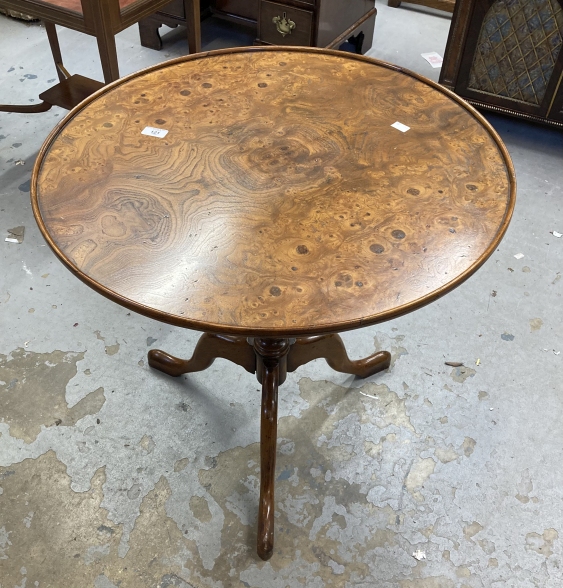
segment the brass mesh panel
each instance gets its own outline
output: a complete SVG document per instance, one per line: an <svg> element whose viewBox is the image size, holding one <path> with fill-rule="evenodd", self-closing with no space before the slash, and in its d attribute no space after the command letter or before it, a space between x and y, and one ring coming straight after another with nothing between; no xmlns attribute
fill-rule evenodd
<svg viewBox="0 0 563 588"><path fill-rule="evenodd" d="M543 98L559 52L563 43L563 10L557 0L497 0L490 8L483 21L470 73L468 88L487 93L506 97L526 103L540 105Z"/></svg>

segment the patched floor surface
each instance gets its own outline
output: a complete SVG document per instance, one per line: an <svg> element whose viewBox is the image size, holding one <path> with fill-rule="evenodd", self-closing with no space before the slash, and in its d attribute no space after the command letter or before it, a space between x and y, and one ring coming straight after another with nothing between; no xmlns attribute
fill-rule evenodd
<svg viewBox="0 0 563 588"><path fill-rule="evenodd" d="M508 147L516 169L519 193L513 220L503 243L479 272L455 291L426 308L386 324L342 334L352 358L364 357L377 349L388 349L394 358L390 370L364 380L338 374L320 360L297 369L280 389L276 499L276 541L273 559L264 563L255 554L259 469L259 385L253 376L221 359L205 372L176 379L151 371L145 362L148 349L158 347L187 358L200 335L157 323L107 301L77 280L57 261L40 236L28 200L32 164L43 141L64 112L55 108L36 115L0 113L0 318L0 588L228 588L232 587L491 588L558 588L562 585L563 423L562 404L562 238L563 137L561 132L501 117L488 116ZM443 51L450 21L443 13L381 5L371 55L393 61L436 79L438 75L420 56L420 52ZM44 29L0 17L0 101L28 102L55 80ZM171 31L161 53L141 48L134 26L117 37L122 74L187 52L181 29ZM100 77L95 40L61 28L61 45L71 72ZM209 22L204 29L204 48L253 43L252 34ZM23 244L4 242L10 228L25 225Z"/></svg>

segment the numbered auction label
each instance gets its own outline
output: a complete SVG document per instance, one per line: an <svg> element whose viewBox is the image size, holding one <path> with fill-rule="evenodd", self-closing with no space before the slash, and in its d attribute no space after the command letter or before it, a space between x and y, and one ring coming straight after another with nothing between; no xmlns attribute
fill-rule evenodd
<svg viewBox="0 0 563 588"><path fill-rule="evenodd" d="M145 127L142 132L142 134L151 136L159 138L163 138L167 135L168 131L169 130L155 128L153 127Z"/></svg>
<svg viewBox="0 0 563 588"><path fill-rule="evenodd" d="M396 122L390 125L391 126L402 132L406 132L411 129L410 128L410 127L398 121L396 121Z"/></svg>

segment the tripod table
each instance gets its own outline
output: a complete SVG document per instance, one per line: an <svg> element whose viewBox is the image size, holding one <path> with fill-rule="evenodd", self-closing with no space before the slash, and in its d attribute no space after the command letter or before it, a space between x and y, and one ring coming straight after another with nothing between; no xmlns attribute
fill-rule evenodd
<svg viewBox="0 0 563 588"><path fill-rule="evenodd" d="M104 87L76 107L50 134L39 153L32 177L32 204L40 230L57 256L82 281L118 304L166 323L203 332L191 359L184 361L157 349L149 352L149 365L173 376L205 369L218 357L225 358L256 374L262 385L261 438L261 478L257 550L262 560L272 556L274 540L274 492L278 388L289 372L314 359L325 358L333 369L364 378L390 366L390 354L382 350L363 360L350 361L338 332L386 321L415 310L449 292L473 274L495 250L507 228L515 201L515 173L504 145L486 120L457 96L425 78L392 65L348 53L301 47L254 47L195 54L146 69Z"/></svg>

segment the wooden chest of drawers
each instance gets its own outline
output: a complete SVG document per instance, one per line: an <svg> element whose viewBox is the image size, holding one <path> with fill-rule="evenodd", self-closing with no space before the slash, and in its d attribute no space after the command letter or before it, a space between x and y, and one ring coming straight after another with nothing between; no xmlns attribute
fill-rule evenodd
<svg viewBox="0 0 563 588"><path fill-rule="evenodd" d="M363 41L357 52L362 53L371 47L376 10L374 6L374 0L260 0L257 43L275 45L298 45L337 48L350 37L357 37L361 32Z"/></svg>
<svg viewBox="0 0 563 588"><path fill-rule="evenodd" d="M315 29L314 24L314 11L285 5L279 2L261 1L260 9L257 41L263 44L288 45L314 46Z"/></svg>
<svg viewBox="0 0 563 588"><path fill-rule="evenodd" d="M337 49L341 48L363 54L371 46L376 15L375 0L201 0L202 18L211 14L254 27L257 35L255 44L329 47ZM183 0L175 0L158 12L142 20L139 25L142 46L159 49L163 46L157 29L163 24L173 26L186 24Z"/></svg>

